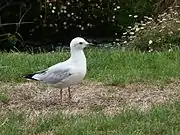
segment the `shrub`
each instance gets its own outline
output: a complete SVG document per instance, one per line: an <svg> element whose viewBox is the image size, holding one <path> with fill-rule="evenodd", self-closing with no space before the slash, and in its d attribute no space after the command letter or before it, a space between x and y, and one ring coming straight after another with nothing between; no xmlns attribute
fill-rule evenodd
<svg viewBox="0 0 180 135"><path fill-rule="evenodd" d="M28 0L23 0L10 1L3 0L1 4L4 8L0 8L1 16L1 33L7 35L13 35L16 39L23 38L23 40L20 39L19 41L25 41L25 43L32 41L37 41L40 45L42 42L46 42L64 41L67 43L72 38L76 36L81 36L94 38L109 37L116 38L114 37L119 37L126 26L134 23L131 18L128 17L128 14L136 14L140 17L146 14L150 14L153 10L153 6L156 0L128 0L124 1L116 0L112 1L108 0L102 0L98 1L92 0L85 1L75 0L61 1L63 0L36 0L32 1ZM8 41L8 46L15 46L9 42L9 36L3 36L0 40L5 41L4 40ZM6 48L6 44L3 42L1 42L1 47ZM20 45L18 46L16 41L16 46L24 47Z"/></svg>
<svg viewBox="0 0 180 135"><path fill-rule="evenodd" d="M152 51L156 51L171 50L175 47L180 47L180 13L179 6L176 6L174 10L172 7L169 7L167 11L162 14L159 14L156 18L145 16L144 15L144 20L140 21L140 23L134 23L136 24L132 27L129 26L129 29L127 29L127 32L124 32L122 37L124 42L124 46L131 49L137 49L143 51L147 51L151 52Z"/></svg>

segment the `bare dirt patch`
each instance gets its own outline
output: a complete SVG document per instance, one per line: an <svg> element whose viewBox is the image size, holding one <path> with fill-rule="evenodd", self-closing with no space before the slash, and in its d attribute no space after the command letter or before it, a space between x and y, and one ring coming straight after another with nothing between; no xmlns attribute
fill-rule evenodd
<svg viewBox="0 0 180 135"><path fill-rule="evenodd" d="M0 101L0 114L6 113L9 111L15 111L28 113L30 117L36 115L36 116L48 113L55 113L60 110L66 114L82 114L87 113L91 111L102 111L107 114L111 115L120 112L124 107L131 106L138 107L143 110L146 110L150 108L155 104L159 104L164 103L168 101L171 101L180 99L180 83L175 81L166 85L153 85L138 83L134 84L130 84L122 87L112 86L106 86L101 83L94 83L84 82L78 85L71 88L72 94L72 103L68 103L67 94L67 89L63 89L63 101L61 104L59 101L59 94L60 96L59 90L51 87L47 87L39 84L35 82L31 82L15 84L0 84L0 95L4 94L8 96L10 100L6 103Z"/></svg>

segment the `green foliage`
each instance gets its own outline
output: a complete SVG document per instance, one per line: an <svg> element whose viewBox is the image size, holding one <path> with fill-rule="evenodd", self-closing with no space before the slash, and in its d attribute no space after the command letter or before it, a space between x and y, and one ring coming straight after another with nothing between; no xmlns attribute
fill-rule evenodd
<svg viewBox="0 0 180 135"><path fill-rule="evenodd" d="M112 1L108 0L104 1L96 1L92 0L86 1L73 1L51 0L41 1L37 0L33 1L28 0L24 1L18 0L16 1L11 1L11 3L4 2L5 7L2 12L1 18L3 30L2 33L5 34L9 33L12 35L19 33L20 37L24 39L24 41L38 41L39 46L42 42L69 41L72 37L79 36L85 36L95 38L107 36L111 37L115 37L119 38L121 34L129 24L134 24L135 21L128 17L129 14L138 15L139 18L136 19L136 21L140 20L144 15L148 15L153 14L153 7L157 0L130 0L124 1L116 0ZM1 47L6 48L11 47L23 48L24 46L18 45L22 42L16 42L16 39L20 39L17 35L14 42L8 42L9 46L7 47L3 41L8 41L8 36L3 36L1 41Z"/></svg>
<svg viewBox="0 0 180 135"><path fill-rule="evenodd" d="M180 46L180 13L179 6L177 6L176 9L169 8L169 10L162 14L158 15L158 17L157 18L153 18L145 16L143 21L140 22L142 23L137 23L131 28L126 31L128 32L125 32L123 37L125 41L124 42L126 47L129 48L137 49L143 51L150 51L148 52L155 51L160 51L167 50L172 51L172 49L179 48Z"/></svg>

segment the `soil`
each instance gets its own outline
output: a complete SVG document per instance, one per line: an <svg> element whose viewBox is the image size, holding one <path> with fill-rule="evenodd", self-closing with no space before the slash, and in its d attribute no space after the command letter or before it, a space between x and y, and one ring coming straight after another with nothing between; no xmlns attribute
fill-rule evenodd
<svg viewBox="0 0 180 135"><path fill-rule="evenodd" d="M180 84L177 80L165 85L164 84L154 85L138 83L134 84L130 84L122 86L108 86L101 83L89 82L83 82L76 86L71 87L71 91L72 97L71 102L69 102L68 97L68 93L67 89L63 89L63 100L64 101L60 102L60 90L55 88L49 87L35 82L19 83L9 83L5 84L0 82L1 87L0 88L0 95L7 95L10 99L7 101L0 101L0 115L1 115L10 111L24 112L30 115L36 115L37 116L43 114L51 113L55 113L59 111L59 110L66 114L86 114L90 112L97 112L101 111L108 115L114 115L118 113L122 110L127 107L134 107L138 108L143 111L149 110L152 106L169 102L180 99Z"/></svg>

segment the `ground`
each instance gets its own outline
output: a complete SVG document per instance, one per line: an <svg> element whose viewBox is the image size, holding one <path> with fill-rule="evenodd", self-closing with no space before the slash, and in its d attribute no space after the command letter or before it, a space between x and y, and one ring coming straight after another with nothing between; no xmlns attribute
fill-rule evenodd
<svg viewBox="0 0 180 135"><path fill-rule="evenodd" d="M59 98L60 90L46 86L34 81L28 81L23 78L24 75L44 69L54 64L64 60L69 56L66 52L42 53L38 54L14 53L1 53L0 62L0 90L0 130L3 135L37 134L48 135L52 134L57 135L63 134L70 135L82 135L80 134L95 135L109 134L118 135L171 135L180 134L180 94L179 90L180 86L180 63L179 50L171 52L154 52L148 53L132 51L123 52L117 49L108 50L100 49L87 50L87 73L86 77L81 84L72 87L72 104L68 103L67 88L63 92L63 103L60 105Z"/></svg>
<svg viewBox="0 0 180 135"><path fill-rule="evenodd" d="M80 84L71 88L72 94L72 103L68 103L67 94L67 89L63 89L63 101L61 104L59 101L59 90L51 87L47 87L43 85L36 82L16 83L5 83L7 84L2 83L0 89L1 93L9 97L8 101L0 101L0 115L6 113L11 110L19 112L24 112L28 113L30 117L37 116L41 114L51 113L55 113L60 110L66 114L85 114L91 111L91 112L95 111L96 112L101 111L108 115L114 115L120 112L124 108L128 106L140 108L143 111L150 109L153 105L165 103L168 101L172 101L180 99L180 90L179 92L180 85L179 81L173 81L166 85L162 84L149 84L137 83L118 86L108 86L101 83L89 82L84 81Z"/></svg>

